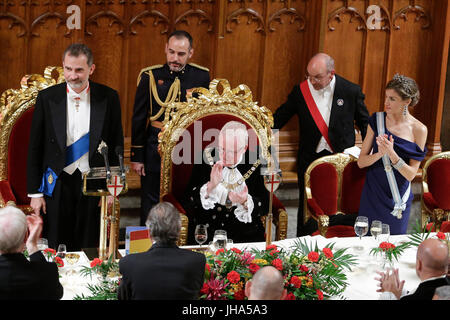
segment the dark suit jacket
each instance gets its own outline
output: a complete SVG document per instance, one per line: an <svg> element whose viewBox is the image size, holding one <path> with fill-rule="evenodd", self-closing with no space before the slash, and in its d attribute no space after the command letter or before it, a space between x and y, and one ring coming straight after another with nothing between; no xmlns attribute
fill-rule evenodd
<svg viewBox="0 0 450 320"><path fill-rule="evenodd" d="M206 259L204 255L199 253L179 248L175 245L155 243L147 252L127 255L119 261L119 270L122 275L122 279L118 291L118 300L187 300L198 299L200 291L203 283Z"/></svg>
<svg viewBox="0 0 450 320"><path fill-rule="evenodd" d="M195 164L192 170L190 180L185 193L185 198L182 200L183 206L187 211L189 220L189 227L188 238L189 244L196 244L194 237L195 226L198 224L208 224L208 241L212 241L215 230L220 229L227 231L227 237L236 243L247 242L256 242L265 240L264 235L265 231L261 220L261 216L268 214L269 202L270 195L264 185L264 180L261 174L261 166L260 164L245 182L248 188L248 193L252 196L254 204L254 208L251 213L253 222L249 223L240 222L235 216L234 211L236 207L232 207L229 211L225 206L216 203L213 209L206 210L202 207L200 196L200 190L202 186L210 180L210 175L212 167L209 164L203 163L201 164ZM256 161L257 157L247 151L244 156L242 162L236 167L243 176L251 169L253 164L250 160Z"/></svg>
<svg viewBox="0 0 450 320"><path fill-rule="evenodd" d="M441 286L450 285L450 277L446 277L423 282L419 285L415 292L409 295L402 296L400 300L432 300L432 299L434 295L435 289Z"/></svg>
<svg viewBox="0 0 450 320"><path fill-rule="evenodd" d="M65 166L66 150L67 94L67 83L62 83L45 89L39 92L36 100L31 127L27 164L27 192L31 194L38 192L45 170L49 167L60 177ZM90 167L105 167L103 156L97 150L102 139L107 145L109 162L110 166L117 166L119 161L115 151L116 146L124 146L121 118L120 100L116 91L106 86L90 81L90 116L89 163ZM61 188L61 179L57 179L52 197L45 196L48 214L44 216L44 231L51 242L54 237L49 234L57 234L59 223ZM101 180L102 186L106 185L105 180ZM54 248L59 243L50 243ZM94 205L95 210L99 207Z"/></svg>
<svg viewBox="0 0 450 320"><path fill-rule="evenodd" d="M145 163L146 171L153 172L159 172L161 159L157 151L158 143L158 135L160 129L150 126L146 127L148 117L150 110L149 77L148 72L143 72L140 78L136 92L132 120L132 134L131 161ZM155 79L158 95L161 101L165 101L169 90L176 77L180 79L181 91L180 101L186 101L186 90L198 87L208 88L210 80L209 72L194 65L187 64L182 72L172 72L167 64L161 66L157 66L151 70ZM156 115L161 108L156 101L152 93L152 107L151 114ZM164 113L158 120L162 121L164 118Z"/></svg>
<svg viewBox="0 0 450 320"><path fill-rule="evenodd" d="M63 295L63 288L59 281L59 276L57 264L47 262L41 252L39 251L30 256L29 262L22 253L8 254L0 255L0 300L47 300L60 299Z"/></svg>
<svg viewBox="0 0 450 320"><path fill-rule="evenodd" d="M27 172L27 193L38 193L38 189L41 183L42 176L47 167L52 168L59 177L65 166L66 138L67 103L66 82L45 89L39 92L36 100L31 129L28 155ZM106 86L90 81L90 100L91 104L90 115L89 167L104 167L103 157L97 150L99 143L103 140L108 146L108 153L110 165L118 165L118 159L115 153L115 146L123 146L123 133L121 121L121 113L119 97L116 91Z"/></svg>
<svg viewBox="0 0 450 320"><path fill-rule="evenodd" d="M365 137L367 128L369 115L364 102L365 97L359 86L335 74L336 79L331 112L330 116L328 134L333 149L336 153L341 152L345 149L351 147L355 144L354 122L360 130L363 138ZM304 172L309 164L314 160L313 156L317 147L318 143L322 136L307 106L299 85L295 85L286 102L278 108L274 114L274 129L281 129L294 115L298 116L299 138L298 161L298 169ZM339 106L336 101L342 99L343 105Z"/></svg>

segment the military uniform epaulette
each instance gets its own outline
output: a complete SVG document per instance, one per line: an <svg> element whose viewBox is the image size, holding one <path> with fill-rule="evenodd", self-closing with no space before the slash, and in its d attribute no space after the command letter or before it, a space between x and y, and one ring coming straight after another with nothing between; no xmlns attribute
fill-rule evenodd
<svg viewBox="0 0 450 320"><path fill-rule="evenodd" d="M140 72L137 78L137 86L138 86L141 79L142 74L148 71L159 68L163 67L163 65L159 64L158 65L154 65L149 67L143 68Z"/></svg>
<svg viewBox="0 0 450 320"><path fill-rule="evenodd" d="M199 69L209 72L209 69L205 67L198 65L194 63L187 63L190 65Z"/></svg>

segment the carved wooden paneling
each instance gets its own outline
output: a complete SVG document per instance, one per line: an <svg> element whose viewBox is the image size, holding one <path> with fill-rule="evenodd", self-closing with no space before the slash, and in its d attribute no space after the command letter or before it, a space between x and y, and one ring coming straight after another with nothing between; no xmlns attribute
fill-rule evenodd
<svg viewBox="0 0 450 320"><path fill-rule="evenodd" d="M131 118L138 73L144 67L165 62L164 49L168 33L176 29L187 29L194 37L194 55L192 61L209 68L213 78L227 78L233 87L241 83L248 84L258 102L273 111L285 101L289 92L303 79L308 60L318 51L325 51L335 58L337 72L362 86L370 113L382 110L385 84L397 71L417 79L423 99L412 113L429 127L428 147L434 151L439 150L440 122L442 118L443 92L448 52L450 14L448 0L181 0L0 0L0 40L2 44L2 57L0 61L0 92L18 86L21 77L28 73L39 73L46 65L61 65L61 55L67 45L74 42L85 42L92 48L96 67L92 80L109 85L118 91L121 99L124 131L128 143L131 132ZM292 171L294 167L297 139L297 121L293 118L282 131L282 166ZM81 12L81 30L69 30L66 25L69 15L66 11L69 5L78 5ZM368 27L374 20L367 8L372 5L380 7L380 29L372 30Z"/></svg>

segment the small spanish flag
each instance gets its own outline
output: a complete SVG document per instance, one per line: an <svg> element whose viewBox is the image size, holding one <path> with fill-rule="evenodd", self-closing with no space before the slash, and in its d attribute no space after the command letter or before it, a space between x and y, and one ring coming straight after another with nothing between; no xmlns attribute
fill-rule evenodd
<svg viewBox="0 0 450 320"><path fill-rule="evenodd" d="M133 231L130 232L130 243L129 252L130 254L144 252L148 250L149 250L152 245L152 242L149 236L149 231L150 230L146 229L145 230L141 230Z"/></svg>

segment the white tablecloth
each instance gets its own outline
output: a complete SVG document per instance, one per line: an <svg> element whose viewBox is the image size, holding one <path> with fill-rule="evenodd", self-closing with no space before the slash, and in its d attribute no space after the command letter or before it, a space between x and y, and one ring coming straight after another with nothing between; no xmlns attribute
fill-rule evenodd
<svg viewBox="0 0 450 320"><path fill-rule="evenodd" d="M349 248L347 252L355 255L358 260L358 264L352 268L352 271L346 273L348 277L349 284L342 296L349 300L378 300L381 294L377 292L377 281L374 279L378 276L376 272L381 270L381 259L369 254L370 250L378 245L374 238L370 236L364 237L360 240L359 238L333 238L327 239L321 236L307 237L288 239L272 243L289 251L293 244L300 239L309 243L316 244L321 249L330 243L335 243L334 249ZM417 287L420 281L416 275L415 270L416 252L418 247L410 247L404 251L398 262L395 263L394 267L399 269L399 273L401 280L405 280L405 289L411 291ZM64 294L63 299L68 300L72 299L77 295L85 294L89 296L89 291L85 285L96 282L88 277L84 277L79 274L71 275L67 275L67 267L63 267L60 271L61 276L60 281L64 288ZM236 243L231 246L241 249L249 248L265 249L265 242L257 243ZM409 240L407 235L390 236L389 241L397 245L404 241ZM80 270L82 265L89 266L89 261L85 254L81 252L81 257L79 262L76 267L76 270ZM355 245L361 245L365 248L361 252L354 249ZM120 250L120 254L124 255L124 250Z"/></svg>

